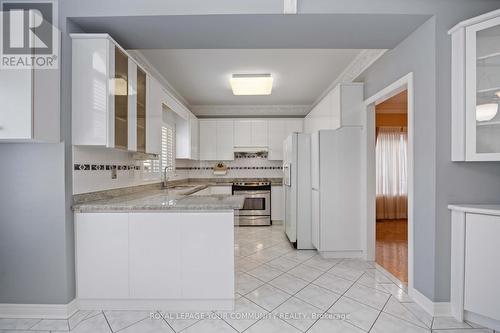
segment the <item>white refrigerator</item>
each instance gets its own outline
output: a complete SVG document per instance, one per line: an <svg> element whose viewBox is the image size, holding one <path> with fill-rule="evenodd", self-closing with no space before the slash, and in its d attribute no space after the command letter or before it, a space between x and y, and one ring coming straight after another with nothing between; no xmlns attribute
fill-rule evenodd
<svg viewBox="0 0 500 333"><path fill-rule="evenodd" d="M362 202L361 183L361 157L362 127L352 126L331 130L322 130L311 134L311 164L312 242L315 248L325 257L337 257L342 258L361 257L363 253L362 238L361 207Z"/></svg>
<svg viewBox="0 0 500 333"><path fill-rule="evenodd" d="M283 175L285 215L284 219L285 225L285 232L290 242L298 249L314 249L311 240L311 167L310 158L311 160L310 148L311 146L309 134L293 133L288 136L284 142Z"/></svg>

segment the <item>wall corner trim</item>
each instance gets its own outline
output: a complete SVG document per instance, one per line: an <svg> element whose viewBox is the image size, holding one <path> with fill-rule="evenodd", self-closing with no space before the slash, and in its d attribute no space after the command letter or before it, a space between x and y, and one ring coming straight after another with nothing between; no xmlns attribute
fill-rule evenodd
<svg viewBox="0 0 500 333"><path fill-rule="evenodd" d="M418 291L414 287L409 290L409 296L430 315L434 317L445 317L451 316L451 306L450 302L434 302Z"/></svg>
<svg viewBox="0 0 500 333"><path fill-rule="evenodd" d="M6 303L0 304L0 318L30 318L53 319L67 319L73 315L78 309L78 304L76 298L67 304L8 304Z"/></svg>

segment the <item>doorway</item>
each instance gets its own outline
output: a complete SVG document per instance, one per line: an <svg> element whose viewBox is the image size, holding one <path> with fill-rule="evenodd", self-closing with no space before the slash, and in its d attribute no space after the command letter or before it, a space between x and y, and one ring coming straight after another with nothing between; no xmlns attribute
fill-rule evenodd
<svg viewBox="0 0 500 333"><path fill-rule="evenodd" d="M408 283L408 238L407 171L407 160L408 134L407 129L408 125L407 114L407 90L404 90L375 106L375 160L376 182L376 228L375 232L376 236L375 262L389 272L403 283Z"/></svg>
<svg viewBox="0 0 500 333"><path fill-rule="evenodd" d="M413 289L413 74L409 74L385 88L365 101L367 107L365 132L366 138L365 155L366 177L365 181L366 189L366 258L373 261L409 289Z"/></svg>

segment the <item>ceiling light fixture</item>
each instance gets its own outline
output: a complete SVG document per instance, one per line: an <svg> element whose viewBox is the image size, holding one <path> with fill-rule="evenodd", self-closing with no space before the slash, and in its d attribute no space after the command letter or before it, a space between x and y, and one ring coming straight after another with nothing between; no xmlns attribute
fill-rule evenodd
<svg viewBox="0 0 500 333"><path fill-rule="evenodd" d="M272 91L273 83L273 77L269 74L233 74L230 80L232 91L234 95L270 95Z"/></svg>

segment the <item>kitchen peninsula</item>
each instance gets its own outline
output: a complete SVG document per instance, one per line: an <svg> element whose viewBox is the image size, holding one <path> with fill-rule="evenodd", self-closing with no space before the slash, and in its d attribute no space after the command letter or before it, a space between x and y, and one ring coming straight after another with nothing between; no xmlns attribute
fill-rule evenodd
<svg viewBox="0 0 500 333"><path fill-rule="evenodd" d="M81 309L120 309L149 310L153 309L200 310L231 309L233 305L234 291L234 210L243 207L244 197L229 195L192 195L208 186L187 186L164 190L155 185L133 193L107 197L102 195L96 200L77 203L73 206L75 217L76 269L77 298Z"/></svg>

